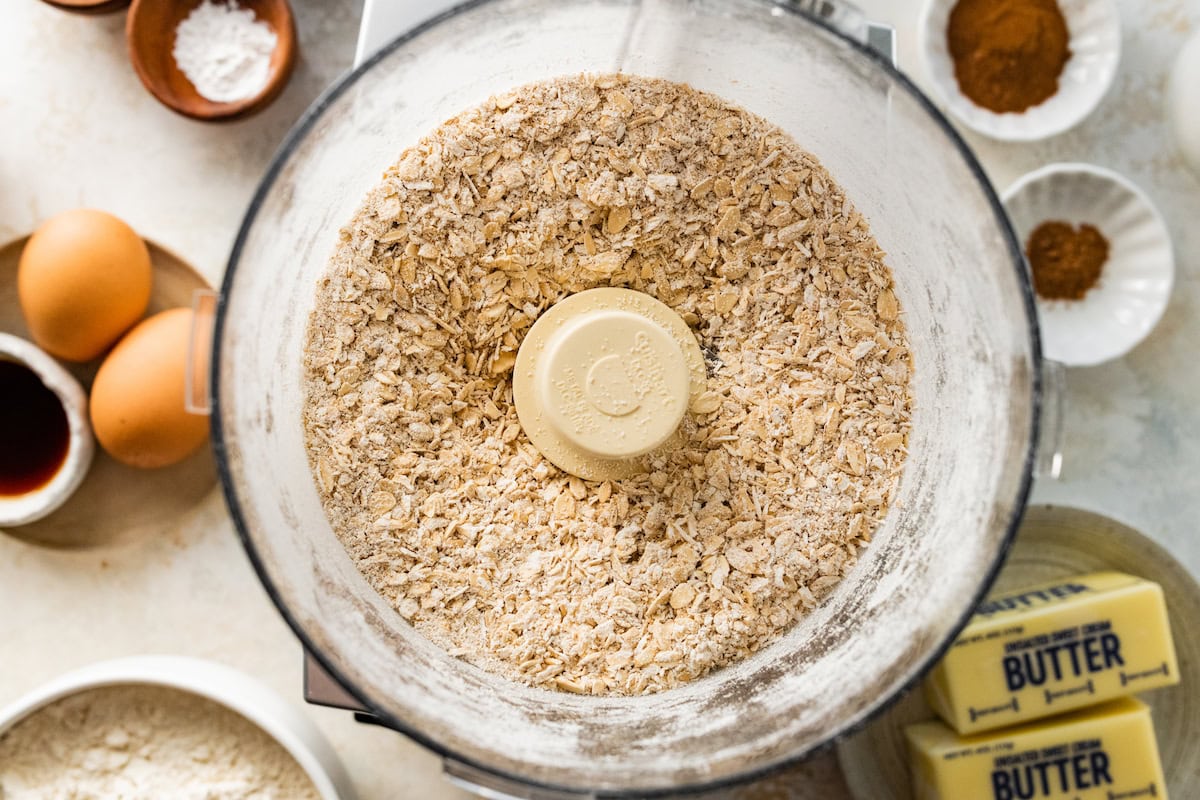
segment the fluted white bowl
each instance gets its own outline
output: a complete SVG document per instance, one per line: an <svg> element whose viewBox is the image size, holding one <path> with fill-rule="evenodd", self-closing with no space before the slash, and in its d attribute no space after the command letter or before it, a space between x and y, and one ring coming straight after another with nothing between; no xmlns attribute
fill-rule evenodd
<svg viewBox="0 0 1200 800"><path fill-rule="evenodd" d="M926 0L918 27L919 50L925 70L938 97L954 117L977 132L996 139L1010 141L1034 141L1064 132L1083 120L1098 106L1114 80L1120 58L1121 32L1119 13L1114 0L1058 0L1068 27L1070 56L1060 76L1058 92L1042 103L1019 113L997 113L976 104L962 92L955 76L947 39L948 17L959 0Z"/></svg>
<svg viewBox="0 0 1200 800"><path fill-rule="evenodd" d="M1050 164L1021 177L1004 193L1003 202L1022 245L1041 222L1056 220L1076 225L1087 223L1097 227L1109 242L1110 252L1098 282L1081 300L1048 300L1038 297L1036 302L1045 357L1072 366L1094 365L1125 355L1152 331L1166 308L1174 282L1174 258L1170 236L1164 220L1145 193L1127 179L1111 170L1083 163Z"/></svg>

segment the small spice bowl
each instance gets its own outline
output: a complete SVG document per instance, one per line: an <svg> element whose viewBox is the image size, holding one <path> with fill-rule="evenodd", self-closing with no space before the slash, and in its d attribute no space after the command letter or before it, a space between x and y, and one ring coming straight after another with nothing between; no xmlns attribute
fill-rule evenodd
<svg viewBox="0 0 1200 800"><path fill-rule="evenodd" d="M997 113L977 104L966 96L960 88L948 46L947 31L950 15L959 0L926 0L918 26L919 48L926 72L937 94L953 116L971 129L995 139L1009 141L1034 141L1062 133L1082 121L1098 106L1114 80L1120 58L1121 38L1119 14L1114 0L1058 0L1068 31L1070 56L1061 73L1057 92L1047 100L1020 113Z"/></svg>
<svg viewBox="0 0 1200 800"><path fill-rule="evenodd" d="M5 396L0 402L0 413L14 413L23 418L24 428L17 436L18 440L28 438L29 419L36 420L36 427L56 441L47 441L44 453L39 442L22 442L18 474L9 474L13 453L0 454L6 468L0 474L0 529L23 525L43 518L64 504L82 483L92 462L94 445L88 418L87 396L78 381L50 356L32 343L13 335L0 333L0 364L7 376L0 384ZM0 419L0 431L12 421ZM9 442L0 442L6 449L12 446Z"/></svg>
<svg viewBox="0 0 1200 800"><path fill-rule="evenodd" d="M131 62L143 84L165 106L185 116L202 121L227 121L245 117L264 109L282 92L294 67L297 51L297 39L293 14L287 0L237 0L231 5L253 11L257 20L266 23L277 38L270 60L267 79L262 89L252 96L229 102L214 101L203 96L175 62L174 49L178 25L206 0L189 0L178 2L161 2L157 0L133 0L126 21L126 37Z"/></svg>
<svg viewBox="0 0 1200 800"><path fill-rule="evenodd" d="M1166 308L1174 280L1174 260L1170 236L1164 220L1144 192L1126 178L1110 170L1084 163L1059 163L1045 166L1020 178L1004 193L1003 202L1023 248L1033 230L1046 221L1060 221L1075 226L1091 224L1108 240L1109 252L1098 281L1080 300L1046 300L1037 296L1037 308L1045 356L1069 366L1092 366L1124 355L1151 333Z"/></svg>
<svg viewBox="0 0 1200 800"><path fill-rule="evenodd" d="M63 675L26 694L0 710L0 737L45 707L65 698L108 687L150 687L175 690L205 699L234 712L265 733L293 758L321 800L354 800L355 792L347 772L336 753L315 723L301 711L259 680L223 664L189 657L162 655L141 655L94 663Z"/></svg>

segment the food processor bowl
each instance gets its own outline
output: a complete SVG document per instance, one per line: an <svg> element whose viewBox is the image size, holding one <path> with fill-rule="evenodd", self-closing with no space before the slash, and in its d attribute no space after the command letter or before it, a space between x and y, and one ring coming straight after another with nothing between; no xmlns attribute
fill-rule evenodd
<svg viewBox="0 0 1200 800"><path fill-rule="evenodd" d="M857 726L919 678L949 642L994 576L1023 508L1030 480L1039 404L1039 351L1031 295L1018 247L991 188L961 140L909 81L860 42L791 7L758 0L494 0L465 4L400 39L331 88L297 125L267 173L240 232L221 293L213 365L214 441L229 505L253 562L274 601L317 661L378 719L442 754L454 767L520 793L642 796L722 785L758 776L823 747ZM328 524L308 464L301 419L304 342L317 286L343 226L390 163L444 119L523 83L574 73L616 70L688 83L768 118L821 160L869 222L892 267L913 353L915 405L908 459L893 505L856 566L819 607L759 654L677 689L641 697L572 696L515 684L450 656L407 624L363 578Z"/></svg>

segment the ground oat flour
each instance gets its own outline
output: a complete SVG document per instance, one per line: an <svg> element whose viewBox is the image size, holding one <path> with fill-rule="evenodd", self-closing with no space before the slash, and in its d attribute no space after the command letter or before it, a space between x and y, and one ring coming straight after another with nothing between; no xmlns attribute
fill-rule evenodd
<svg viewBox="0 0 1200 800"><path fill-rule="evenodd" d="M0 800L316 800L320 797L298 763L271 737L244 717L214 702L180 690L142 685L96 688L58 700L27 717L0 737Z"/></svg>

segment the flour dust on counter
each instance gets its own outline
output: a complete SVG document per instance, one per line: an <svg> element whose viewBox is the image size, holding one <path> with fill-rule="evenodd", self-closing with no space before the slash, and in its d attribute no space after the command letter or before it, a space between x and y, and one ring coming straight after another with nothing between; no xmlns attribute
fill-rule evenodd
<svg viewBox="0 0 1200 800"><path fill-rule="evenodd" d="M458 115L402 155L345 229L320 286L307 341L304 422L314 478L333 528L370 583L418 630L456 656L515 681L575 693L637 695L675 687L759 651L820 603L855 563L889 508L905 459L911 409L909 348L890 269L865 220L823 166L772 123L686 85L625 75L583 75L527 85ZM649 294L684 321L700 346L708 379L666 448L646 454L636 475L590 481L564 472L544 457L522 428L512 396L517 350L536 320L558 302L599 286Z"/></svg>

